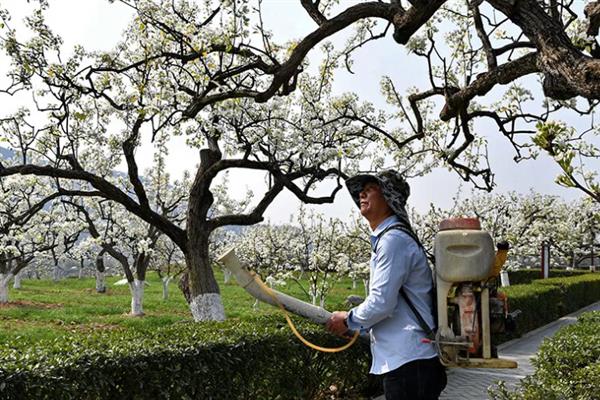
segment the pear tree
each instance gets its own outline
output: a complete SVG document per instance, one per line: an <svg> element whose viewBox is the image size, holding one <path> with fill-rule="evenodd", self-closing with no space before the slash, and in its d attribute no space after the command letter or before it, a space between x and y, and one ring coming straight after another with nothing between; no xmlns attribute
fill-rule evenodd
<svg viewBox="0 0 600 400"><path fill-rule="evenodd" d="M61 53L62 41L44 21L45 0L26 22L33 38L25 39L14 29L8 11L1 11L1 44L10 59L9 83L1 95L33 94L35 100L29 106L1 119L0 138L18 153L18 162L2 160L0 176L41 175L80 182L82 192L100 192L99 196L119 204L172 239L184 253L190 281L190 308L196 320L224 319L219 289L211 269L209 245L211 232L228 225L251 225L262 221L265 210L285 188L306 204L332 202L340 186L337 181L356 171L359 159L371 159L373 169L390 162L408 174L426 173L434 166L445 165L480 188L493 189L493 174L488 161L488 138L481 132L490 130L510 143L518 160L536 155L530 139L536 132L535 123L547 123L558 113L592 113L600 97L600 60L596 41L599 10L595 1L582 8L578 2L526 0L447 1L443 0L395 0L352 3L318 0L300 0L287 10L295 20L301 12L313 25L294 41L279 41L265 24L263 9L270 5L258 0L164 2L156 0L124 0L117 2L136 12L121 41L110 51L92 52L79 45L69 57ZM189 146L199 151L200 164L193 174L183 227L161 216L148 199L147 188L140 177L136 153L144 139L157 140L185 135ZM384 98L394 111L383 113L358 100L357 94L334 94L331 84L343 68L352 72L360 51L379 41L396 44L401 52L409 50L409 59L422 61L424 85L410 89L405 97L393 76L381 78ZM216 177L233 168L251 169L265 176L264 193L247 213L207 216L215 201L211 188ZM317 183L330 178L334 188L325 196L314 191ZM112 171L124 162L128 173L122 179L113 180ZM311 71L309 61L316 53L320 59L316 74ZM337 34L345 35L346 43L329 41ZM32 153L43 155L44 163L32 159ZM535 85L537 93L526 88L526 83Z"/></svg>

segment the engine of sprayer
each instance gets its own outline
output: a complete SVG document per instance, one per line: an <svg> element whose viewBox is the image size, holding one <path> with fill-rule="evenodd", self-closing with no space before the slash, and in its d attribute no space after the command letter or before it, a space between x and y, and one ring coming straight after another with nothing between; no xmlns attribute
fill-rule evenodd
<svg viewBox="0 0 600 400"><path fill-rule="evenodd" d="M498 276L507 256L508 244L499 242L497 252L489 233L481 230L479 220L475 218L457 218L442 221L435 239L435 272L437 300L438 328L435 343L442 363L447 366L458 366L504 368L514 368L517 364L509 360L498 359L496 353L492 347L492 335L514 329L514 324L509 310L506 296L498 291Z"/></svg>

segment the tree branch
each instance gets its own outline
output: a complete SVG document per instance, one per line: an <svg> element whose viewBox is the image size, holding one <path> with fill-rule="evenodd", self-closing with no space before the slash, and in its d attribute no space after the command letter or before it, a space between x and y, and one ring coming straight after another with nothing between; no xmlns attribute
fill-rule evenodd
<svg viewBox="0 0 600 400"><path fill-rule="evenodd" d="M84 171L68 170L57 168L50 166L41 166L28 164L24 165L7 167L0 166L0 177L5 176L9 176L18 174L25 175L47 176L49 177L81 180L89 183L101 193L101 197L121 204L129 211L136 215L145 221L158 227L178 245L183 251L186 247L185 231L164 217L150 209L142 207L120 189L104 179L88 172Z"/></svg>
<svg viewBox="0 0 600 400"><path fill-rule="evenodd" d="M506 63L493 70L481 74L468 86L447 97L445 106L440 114L440 119L447 121L457 116L461 109L465 109L470 101L475 97L485 95L497 84L506 84L511 82L518 78L532 73L539 72L536 61L539 53L530 53L518 59Z"/></svg>
<svg viewBox="0 0 600 400"><path fill-rule="evenodd" d="M261 200L250 214L230 215L226 215L214 218L208 223L211 231L219 227L229 225L252 225L263 221L263 215L268 206L271 204L276 197L283 189L283 185L280 183L276 183L273 187L266 192L262 200Z"/></svg>
<svg viewBox="0 0 600 400"><path fill-rule="evenodd" d="M301 0L301 3L309 15L318 25L322 25L323 23L327 22L327 18L318 10L318 7L320 0L315 0L315 3L311 0Z"/></svg>

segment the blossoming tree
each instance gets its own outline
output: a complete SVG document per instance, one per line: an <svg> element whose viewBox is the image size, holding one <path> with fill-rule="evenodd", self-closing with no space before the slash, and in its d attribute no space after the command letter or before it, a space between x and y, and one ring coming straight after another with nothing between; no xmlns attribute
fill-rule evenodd
<svg viewBox="0 0 600 400"><path fill-rule="evenodd" d="M343 177L357 165L351 161L367 156L365 143L378 138L399 166L420 172L442 163L456 170L463 178L489 190L493 185L493 175L487 163L486 138L478 133L476 121L486 120L513 145L518 157L527 157L527 143L517 141L521 134L533 134L530 124L547 121L553 112L579 109L567 100L580 96L589 101L592 110L600 97L600 64L596 36L600 11L592 2L585 10L585 18L572 2L528 0L447 1L443 0L371 1L350 4L324 0L300 0L296 6L313 20L313 28L296 41L280 44L263 23L263 2L246 0L194 2L190 1L120 0L137 15L112 51L95 53L78 46L69 58L61 56L61 41L46 25L43 10L49 2L39 0L40 8L26 22L34 38L22 39L12 27L7 11L2 11L2 45L11 60L10 83L1 93L10 96L25 90L35 96L36 115L24 109L2 119L2 139L19 153L19 162L1 162L0 175L33 174L80 181L83 190L118 203L171 238L184 253L190 280L190 307L196 320L223 319L224 311L209 259L209 236L215 229L228 225L250 225L261 221L264 211L284 188L306 203L331 202L340 186L335 184L329 195L315 195L315 183L329 177ZM412 90L405 100L396 89L393 77L381 81L386 98L397 111L387 116L358 101L356 95L332 96L331 85L337 68L351 69L356 51L377 40L385 40L389 31L397 44L407 47L414 58L422 58L428 87ZM149 202L146 188L139 175L136 152L143 138L158 139L186 134L189 145L200 149L200 163L192 178L185 228L166 220ZM269 181L253 209L245 214L207 215L215 200L210 186L218 175L233 167L262 171ZM544 95L549 97L542 112L527 112L522 106L533 96L516 80L535 75L540 78ZM308 53L320 49L323 61L315 77L308 75ZM123 161L127 167L126 181L108 179L111 170ZM511 83L502 100L483 101L492 89ZM336 47L326 40L341 32L348 32L347 44ZM587 16L591 28L582 41L577 28ZM375 150L376 167L385 161L384 152ZM44 163L32 161L32 152L44 155ZM442 19L452 25L440 30ZM387 121L400 122L390 130Z"/></svg>

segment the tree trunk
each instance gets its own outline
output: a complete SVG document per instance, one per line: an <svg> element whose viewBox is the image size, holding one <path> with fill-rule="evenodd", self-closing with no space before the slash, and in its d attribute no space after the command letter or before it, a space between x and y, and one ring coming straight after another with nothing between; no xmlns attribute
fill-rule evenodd
<svg viewBox="0 0 600 400"><path fill-rule="evenodd" d="M3 304L8 303L9 296L9 283L11 279L15 276L11 273L7 273L7 274L0 273L0 304Z"/></svg>
<svg viewBox="0 0 600 400"><path fill-rule="evenodd" d="M230 271L228 269L224 269L223 271L224 277L224 284L228 284L230 282L231 276L232 275Z"/></svg>
<svg viewBox="0 0 600 400"><path fill-rule="evenodd" d="M97 269L96 274L96 289L97 293L105 293L106 291L105 278L105 273L102 271L98 271Z"/></svg>
<svg viewBox="0 0 600 400"><path fill-rule="evenodd" d="M56 264L54 265L53 274L53 281L56 282L60 280L61 276L60 272L61 272L60 268L59 268L58 264Z"/></svg>
<svg viewBox="0 0 600 400"><path fill-rule="evenodd" d="M501 282L501 287L506 287L510 286L510 281L508 271L504 270L502 270L500 274Z"/></svg>
<svg viewBox="0 0 600 400"><path fill-rule="evenodd" d="M576 258L575 251L571 251L569 266L567 266L566 270L569 271L573 271L575 266Z"/></svg>
<svg viewBox="0 0 600 400"><path fill-rule="evenodd" d="M188 272L184 272L179 280L178 285L185 299L188 304L191 303L192 298L189 283L189 274Z"/></svg>
<svg viewBox="0 0 600 400"><path fill-rule="evenodd" d="M163 300L168 300L169 296L169 284L172 278L168 276L162 278L162 291L163 297L162 295Z"/></svg>
<svg viewBox="0 0 600 400"><path fill-rule="evenodd" d="M208 148L200 150L200 165L191 188L188 202L187 225L187 238L184 251L187 269L189 274L190 307L194 321L220 321L225 319L225 314L219 288L214 275L209 254L209 237L214 228L209 222L208 213L214 201L214 197L210 191L210 186L212 179L211 175L206 175L207 170L221 159L222 154L218 147L217 138L208 137Z"/></svg>
<svg viewBox="0 0 600 400"><path fill-rule="evenodd" d="M105 271L104 258L103 256L106 250L104 249L96 256L96 291L99 293L106 293L105 276Z"/></svg>
<svg viewBox="0 0 600 400"><path fill-rule="evenodd" d="M190 304L190 310L195 321L220 321L225 320L225 314L219 288L214 275L209 257L208 234L202 225L191 223L188 229L188 234L190 239L188 245L188 250L185 255L186 263L189 272Z"/></svg>
<svg viewBox="0 0 600 400"><path fill-rule="evenodd" d="M368 296L369 292L369 279L363 279L364 288L365 294L365 299Z"/></svg>
<svg viewBox="0 0 600 400"><path fill-rule="evenodd" d="M14 276L13 288L16 289L21 289L21 283L22 273L20 272Z"/></svg>
<svg viewBox="0 0 600 400"><path fill-rule="evenodd" d="M144 281L136 279L132 283L130 282L129 284L132 297L131 306L131 315L136 316L144 316L143 307L144 283Z"/></svg>
<svg viewBox="0 0 600 400"><path fill-rule="evenodd" d="M80 259L80 267L78 275L78 279L82 279L83 278L84 264L84 260L82 259Z"/></svg>

